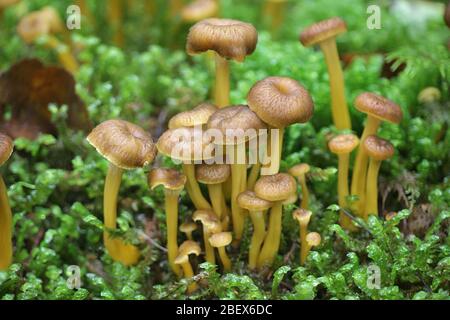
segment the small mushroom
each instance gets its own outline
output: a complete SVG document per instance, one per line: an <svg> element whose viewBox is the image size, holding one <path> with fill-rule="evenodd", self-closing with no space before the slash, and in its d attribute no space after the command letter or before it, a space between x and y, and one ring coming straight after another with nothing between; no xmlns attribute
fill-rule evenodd
<svg viewBox="0 0 450 320"><path fill-rule="evenodd" d="M219 5L218 0L195 0L190 3L183 8L181 12L181 16L184 22L188 23L192 23L200 21L208 18L217 17L219 12Z"/></svg>
<svg viewBox="0 0 450 320"><path fill-rule="evenodd" d="M247 95L247 101L250 109L256 113L260 119L266 123L273 129L278 129L278 139L274 139L273 134L275 130L270 130L271 141L270 146L271 156L271 164L264 174L269 175L278 173L279 169L283 143L284 129L288 126L295 123L303 123L309 121L313 114L314 110L314 105L312 99L307 90L296 81L292 79L284 77L269 77L255 83Z"/></svg>
<svg viewBox="0 0 450 320"><path fill-rule="evenodd" d="M310 166L306 163L300 163L290 168L289 172L292 176L296 177L299 184L300 184L302 193L302 199L300 205L300 207L304 209L308 209L309 207L309 191L306 182L306 175L310 170Z"/></svg>
<svg viewBox="0 0 450 320"><path fill-rule="evenodd" d="M397 124L402 120L403 114L401 108L396 104L386 98L373 93L366 92L359 95L355 100L355 106L357 110L367 114L367 121L360 140L363 141L370 135L376 134L382 120ZM364 152L364 148L359 148L355 161L354 166L351 187L351 194L358 197L354 204L354 210L358 215L363 215L364 211L363 205L365 201L365 195L366 177L368 161L368 155Z"/></svg>
<svg viewBox="0 0 450 320"><path fill-rule="evenodd" d="M351 152L358 146L359 140L357 136L353 134L340 134L331 139L328 144L330 151L338 156L338 201L341 208L348 208L347 199L349 192L348 176L349 168L349 160ZM342 227L348 230L356 230L356 228L349 217L341 210L340 217L340 223Z"/></svg>
<svg viewBox="0 0 450 320"><path fill-rule="evenodd" d="M310 251L311 251L312 247L316 247L320 245L321 241L321 237L319 233L315 232L311 232L306 235L306 251L304 255L304 259L305 260L301 261L301 265L305 265L303 264L305 263Z"/></svg>
<svg viewBox="0 0 450 320"><path fill-rule="evenodd" d="M347 27L345 21L338 17L334 17L329 19L321 21L310 26L303 31L300 36L300 42L306 47L319 44L324 55L327 64L330 83L331 99L331 105L333 121L338 130L351 129L351 121L345 95L344 81L342 69L336 44L336 37L341 34L347 31Z"/></svg>
<svg viewBox="0 0 450 320"><path fill-rule="evenodd" d="M242 63L246 56L252 54L256 47L258 37L256 29L251 24L240 21L227 19L210 18L200 21L190 28L187 39L186 52L191 55L202 53L211 50L215 52L216 74L215 92L214 97L215 104L221 108L230 105L229 97L230 91L229 66L228 59L232 59Z"/></svg>
<svg viewBox="0 0 450 320"><path fill-rule="evenodd" d="M192 267L189 261L189 255L193 254L197 256L200 254L201 250L200 246L195 241L187 240L181 244L178 250L178 254L175 259L174 263L181 266L183 272L184 278L193 278L194 274ZM194 280L187 288L187 293L190 294L197 290L198 286Z"/></svg>
<svg viewBox="0 0 450 320"><path fill-rule="evenodd" d="M1 174L0 175L0 271L4 271L8 269L12 262L13 251L12 238L12 232L13 228L12 223L12 214L9 202L6 185ZM0 132L0 166L3 166L10 157L13 151L14 143L10 137Z"/></svg>
<svg viewBox="0 0 450 320"><path fill-rule="evenodd" d="M220 232L212 235L209 238L210 245L218 249L219 256L222 263L224 272L226 273L231 271L231 265L232 267L231 261L228 256L226 252L226 246L228 246L232 241L232 236L231 232Z"/></svg>
<svg viewBox="0 0 450 320"><path fill-rule="evenodd" d="M282 210L283 202L296 192L296 182L294 178L288 174L284 173L278 173L278 174L267 176L263 176L256 182L254 191L257 197L269 201L274 202L270 212L269 224L265 240L259 256L257 265L261 269L263 266L272 264L278 251L281 237L282 219Z"/></svg>
<svg viewBox="0 0 450 320"><path fill-rule="evenodd" d="M215 259L214 250L211 246L208 239L214 233L220 232L222 228L220 221L212 210L196 210L193 215L193 220L197 222L200 221L203 227L203 234L205 249L205 260L213 264L215 263Z"/></svg>
<svg viewBox="0 0 450 320"><path fill-rule="evenodd" d="M197 229L197 225L193 222L191 221L187 221L183 223L182 223L179 228L180 232L181 232L185 233L188 240L193 240L192 233Z"/></svg>
<svg viewBox="0 0 450 320"><path fill-rule="evenodd" d="M157 168L151 170L148 175L148 183L152 191L161 184L164 188L167 234L167 244L169 265L175 274L181 277L181 270L174 262L178 252L177 234L178 226L178 208L179 196L187 180L185 175L174 169L164 168Z"/></svg>
<svg viewBox="0 0 450 320"><path fill-rule="evenodd" d="M306 259L309 250L308 248L308 244L306 239L308 232L308 224L309 224L312 213L311 211L300 208L296 209L293 213L293 218L297 220L299 224L300 247L300 264L302 265Z"/></svg>
<svg viewBox="0 0 450 320"><path fill-rule="evenodd" d="M215 105L208 103L202 103L196 107L191 110L179 113L172 117L169 121L168 125L169 129L174 129L182 127L192 127L199 126L203 125L207 123L211 115L215 113L218 109Z"/></svg>
<svg viewBox="0 0 450 320"><path fill-rule="evenodd" d="M382 161L391 158L394 154L394 147L389 141L382 139L374 135L370 135L363 142L362 148L363 148L365 153L370 157L370 161L367 174L366 193L366 200L365 205L364 218L367 219L369 214L378 215L378 175L381 164Z"/></svg>
<svg viewBox="0 0 450 320"><path fill-rule="evenodd" d="M88 142L109 162L109 169L105 180L104 195L104 223L105 227L104 234L104 243L108 252L115 261L119 261L126 265L131 265L136 263L139 258L139 250L134 245L125 243L120 238L111 238L107 229L116 229L117 206L117 198L121 182L123 171L136 168L140 168L152 163L157 153L157 151L150 134L138 126L126 121L120 120L107 120L94 128L87 138Z"/></svg>
<svg viewBox="0 0 450 320"><path fill-rule="evenodd" d="M237 199L239 206L244 209L248 210L252 221L253 227L253 232L250 245L249 254L249 260L248 265L251 270L255 269L257 265L257 261L261 246L263 242L266 233L266 229L264 215L265 211L272 207L273 203L269 201L258 198L254 192L246 190L247 191L240 193Z"/></svg>

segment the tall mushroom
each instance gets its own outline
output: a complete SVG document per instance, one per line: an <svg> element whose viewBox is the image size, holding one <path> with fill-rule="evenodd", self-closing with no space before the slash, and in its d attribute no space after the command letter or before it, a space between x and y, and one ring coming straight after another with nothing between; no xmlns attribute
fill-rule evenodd
<svg viewBox="0 0 450 320"><path fill-rule="evenodd" d="M347 27L345 21L338 17L333 18L321 21L310 26L303 31L300 35L300 41L305 46L311 46L319 43L327 64L330 83L332 116L334 124L338 130L351 129L351 121L345 95L345 88L342 68L340 64L339 56L336 44L336 37L342 33L347 32Z"/></svg>
<svg viewBox="0 0 450 320"><path fill-rule="evenodd" d="M328 144L330 151L338 156L338 200L340 208L348 208L347 199L349 195L349 184L348 180L349 166L349 160L351 152L358 146L359 140L357 136L353 134L340 134L331 139ZM340 223L342 227L348 230L356 230L356 228L349 217L341 210L340 217Z"/></svg>
<svg viewBox="0 0 450 320"><path fill-rule="evenodd" d="M152 191L161 184L164 188L167 235L167 239L168 259L170 267L177 276L181 276L181 270L175 263L175 259L178 253L177 233L178 229L178 206L179 196L187 180L185 175L174 169L164 168L157 168L151 170L148 175L148 183Z"/></svg>
<svg viewBox="0 0 450 320"><path fill-rule="evenodd" d="M359 95L355 100L355 106L357 110L367 114L367 120L360 141L364 141L368 136L376 134L382 120L397 124L401 121L403 114L401 108L396 104L386 98L373 93L366 92ZM368 157L363 148L359 148L356 158L354 166L351 187L351 194L358 197L354 204L354 209L358 215L363 215L364 210L366 177L368 161Z"/></svg>
<svg viewBox="0 0 450 320"><path fill-rule="evenodd" d="M139 168L146 166L152 163L157 153L157 151L150 134L138 126L126 121L120 120L108 120L96 126L87 137L88 142L109 162L109 168L105 181L103 207L104 205L104 243L108 252L115 261L119 261L126 265L131 265L136 263L139 258L139 250L134 245L126 243L121 238L112 238L108 231L116 229L117 205L117 198L121 182L122 175L124 170Z"/></svg>
<svg viewBox="0 0 450 320"><path fill-rule="evenodd" d="M209 238L210 245L218 249L219 256L222 263L224 272L230 272L232 264L226 252L226 246L228 246L232 241L232 236L231 232L220 232L212 235Z"/></svg>
<svg viewBox="0 0 450 320"><path fill-rule="evenodd" d="M300 203L300 207L306 210L309 208L309 191L306 182L306 175L310 170L310 166L306 163L301 163L296 165L289 169L289 174L290 174L298 179L297 180L301 187L302 194L302 198Z"/></svg>
<svg viewBox="0 0 450 320"><path fill-rule="evenodd" d="M195 162L200 162L203 160L214 158L214 146L211 142L211 139L206 137L203 130L197 127L178 127L180 128L170 129L163 133L158 140L156 145L160 153L173 159L182 162L183 171L187 178L186 189L191 200L197 209L210 209L211 205L204 197L195 176Z"/></svg>
<svg viewBox="0 0 450 320"><path fill-rule="evenodd" d="M215 263L215 256L214 251L209 242L209 237L213 234L221 231L222 225L221 227L220 221L212 210L196 210L193 215L193 220L197 222L200 221L203 227L203 234L205 250L205 260L213 264Z"/></svg>
<svg viewBox="0 0 450 320"><path fill-rule="evenodd" d="M270 212L269 224L263 246L260 253L257 264L258 268L262 268L263 266L272 264L275 257L278 251L281 237L282 221L282 210L283 202L296 192L296 182L293 177L285 173L278 173L278 174L267 176L263 176L256 182L254 190L256 195L260 198L269 201L274 202Z"/></svg>
<svg viewBox="0 0 450 320"><path fill-rule="evenodd" d="M256 29L251 24L240 21L227 19L210 18L200 21L191 27L187 39L186 52L192 55L202 53L211 50L215 52L216 74L215 91L214 98L215 104L221 108L230 105L230 101L229 97L230 91L229 59L235 60L239 62L244 61L245 57L253 53L256 47L258 37Z"/></svg>
<svg viewBox="0 0 450 320"><path fill-rule="evenodd" d="M312 213L311 211L299 208L300 209L296 209L293 213L293 218L297 220L299 224L300 251L300 262L302 265L304 260L305 262L308 251L308 244L306 239L308 232L308 224L309 224Z"/></svg>
<svg viewBox="0 0 450 320"><path fill-rule="evenodd" d="M364 218L367 219L369 214L378 215L378 175L381 164L382 161L391 158L395 152L393 145L388 141L371 134L363 142L362 147L365 153L370 157L370 161L367 175L366 190L367 194L365 203Z"/></svg>
<svg viewBox="0 0 450 320"><path fill-rule="evenodd" d="M175 259L174 263L181 266L183 272L184 278L193 278L194 274L192 267L189 261L189 255L193 254L197 256L200 254L201 250L200 246L195 242L190 240L186 240L186 241L182 243L178 249L178 254ZM196 282L194 281L187 287L187 293L190 294L197 290L198 287Z"/></svg>
<svg viewBox="0 0 450 320"><path fill-rule="evenodd" d="M309 121L313 114L314 110L314 106L313 101L307 90L296 81L292 79L284 77L268 77L256 83L250 90L247 97L247 101L250 109L254 111L261 119L271 127L270 133L271 139L270 148L271 152L270 157L272 163L265 174L270 175L278 173L279 169L282 150L284 132L284 128L295 123L303 123ZM278 129L278 140L274 140L273 135L273 129Z"/></svg>
<svg viewBox="0 0 450 320"><path fill-rule="evenodd" d="M0 271L7 270L12 262L13 249L12 244L12 214L7 193L7 189L2 176L0 173ZM0 166L3 166L5 162L9 159L13 151L13 142L10 137L0 132Z"/></svg>
<svg viewBox="0 0 450 320"><path fill-rule="evenodd" d="M305 252L301 258L300 264L303 265L304 265L311 249L313 248L311 247L316 247L320 245L321 241L321 237L319 233L315 232L311 232L306 235L306 247Z"/></svg>
<svg viewBox="0 0 450 320"><path fill-rule="evenodd" d="M265 129L266 126L257 115L246 106L241 105L222 108L211 116L207 124L208 130L213 129L220 133L220 139L215 139L214 143L217 145L223 145L227 146L226 152L228 161L231 162L231 177L232 181L231 202L232 219L234 234L234 240L236 244L241 240L244 228L244 218L237 202L237 198L240 193L246 190L247 175L246 142L257 138L260 130Z"/></svg>
<svg viewBox="0 0 450 320"><path fill-rule="evenodd" d="M266 233L266 229L264 215L265 211L272 207L273 203L269 201L258 198L254 192L247 190L247 191L240 193L237 199L239 204L241 208L248 210L252 221L253 227L253 232L250 245L249 254L249 260L248 264L250 269L255 269L257 265L257 261L261 246L263 242Z"/></svg>

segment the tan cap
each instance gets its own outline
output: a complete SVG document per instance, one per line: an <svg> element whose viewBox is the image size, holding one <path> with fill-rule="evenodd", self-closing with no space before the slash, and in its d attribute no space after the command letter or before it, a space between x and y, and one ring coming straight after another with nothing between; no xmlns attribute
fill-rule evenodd
<svg viewBox="0 0 450 320"><path fill-rule="evenodd" d="M306 163L301 163L294 166L289 169L289 174L290 174L295 177L299 177L304 175L310 171L310 166Z"/></svg>
<svg viewBox="0 0 450 320"><path fill-rule="evenodd" d="M201 254L201 249L198 243L194 241L190 240L186 240L179 246L178 251L178 256L175 258L174 263L177 264L181 264L185 263L189 261L189 255L194 254L197 256Z"/></svg>
<svg viewBox="0 0 450 320"><path fill-rule="evenodd" d="M278 174L263 176L256 182L254 189L255 193L258 197L266 200L275 202L287 200L292 194L296 192L296 187L297 187L295 179L291 175L284 173L278 173Z"/></svg>
<svg viewBox="0 0 450 320"><path fill-rule="evenodd" d="M282 204L286 206L288 205L295 204L293 203L297 202L298 198L298 194L296 192L292 194L287 198L287 199L282 202Z"/></svg>
<svg viewBox="0 0 450 320"><path fill-rule="evenodd" d="M210 18L201 21L192 26L188 34L186 50L190 55L201 53L210 50L216 51L222 58L233 59L239 61L243 61L247 55L252 54L256 47L258 37L256 29L251 24L235 20L227 19Z"/></svg>
<svg viewBox="0 0 450 320"><path fill-rule="evenodd" d="M321 237L319 233L315 232L311 232L306 235L306 240L309 246L310 245L312 247L316 247L320 245L321 241Z"/></svg>
<svg viewBox="0 0 450 320"><path fill-rule="evenodd" d="M230 165L226 164L201 164L196 166L196 177L199 182L205 184L218 184L226 181L230 177L231 171Z"/></svg>
<svg viewBox="0 0 450 320"><path fill-rule="evenodd" d="M184 222L180 225L179 230L184 233L190 233L196 230L197 228L197 224L191 221L188 221Z"/></svg>
<svg viewBox="0 0 450 320"><path fill-rule="evenodd" d="M273 127L279 128L283 128L295 123L302 123L306 122L312 117L314 110L314 103L308 91L295 80L285 77L269 77L255 83L247 95L247 102L250 108L265 122Z"/></svg>
<svg viewBox="0 0 450 320"><path fill-rule="evenodd" d="M369 135L363 142L362 146L365 152L372 158L376 160L385 160L391 158L394 154L395 150L393 145L388 141L384 139L378 137L374 135Z"/></svg>
<svg viewBox="0 0 450 320"><path fill-rule="evenodd" d="M151 190L152 190L161 185L163 185L165 189L174 190L179 190L183 189L187 179L185 175L177 170L169 168L155 168L150 171L148 175L148 183Z"/></svg>
<svg viewBox="0 0 450 320"><path fill-rule="evenodd" d="M109 161L118 167L125 169L130 169L142 167L152 163L157 153L156 147L150 134L138 126L129 122L122 120L108 120L103 122L93 129L87 138L88 142L104 157Z"/></svg>
<svg viewBox="0 0 450 320"><path fill-rule="evenodd" d="M239 194L237 198L237 201L240 207L249 211L263 211L268 209L272 207L273 203L269 201L260 198L256 196L256 194L252 191L248 190Z"/></svg>
<svg viewBox="0 0 450 320"><path fill-rule="evenodd" d="M39 37L45 35L53 33L61 32L63 28L63 24L57 12L51 7L46 7L41 10L32 12L27 15L21 19L18 25L17 30L20 37L27 43L31 43Z"/></svg>
<svg viewBox="0 0 450 320"><path fill-rule="evenodd" d="M169 129L173 129L183 127L191 127L199 125L202 125L207 123L211 115L219 109L215 105L208 103L202 103L196 107L191 110L179 113L172 117L169 121L168 125Z"/></svg>
<svg viewBox="0 0 450 320"><path fill-rule="evenodd" d="M208 232L213 233L220 232L221 230L221 224L214 211L207 209L200 209L195 211L192 218L195 222L201 221L201 222L203 226Z"/></svg>
<svg viewBox="0 0 450 320"><path fill-rule="evenodd" d="M312 213L311 211L300 208L297 208L292 214L294 219L296 219L299 223L299 224L303 226L307 226L309 224Z"/></svg>
<svg viewBox="0 0 450 320"><path fill-rule="evenodd" d="M356 98L354 103L357 110L377 118L381 120L388 121L394 123L398 123L402 120L403 114L402 110L398 105L386 98L376 94L367 92L361 94Z"/></svg>
<svg viewBox="0 0 450 320"><path fill-rule="evenodd" d="M223 108L218 111L211 116L207 124L208 129L213 129L218 130L221 134L222 140L220 141L215 140L215 144L220 144L231 145L243 143L257 137L261 129L267 128L266 124L247 106L243 105L236 105Z"/></svg>
<svg viewBox="0 0 450 320"><path fill-rule="evenodd" d="M194 0L194 1L185 6L182 10L181 15L183 20L187 22L196 22L204 19L213 17L218 15L219 8L218 3L214 0Z"/></svg>
<svg viewBox="0 0 450 320"><path fill-rule="evenodd" d="M359 139L356 135L352 134L339 134L331 139L328 144L328 146L331 152L335 154L345 154L350 153L357 147L359 143Z"/></svg>
<svg viewBox="0 0 450 320"><path fill-rule="evenodd" d="M232 236L231 232L220 232L214 234L209 237L209 241L212 247L224 247L228 245L232 242Z"/></svg>
<svg viewBox="0 0 450 320"><path fill-rule="evenodd" d="M12 139L8 136L2 133L0 133L0 166L2 166L10 157L13 151L14 145Z"/></svg>
<svg viewBox="0 0 450 320"><path fill-rule="evenodd" d="M300 42L305 46L309 46L317 44L323 41L336 36L347 31L347 27L345 21L338 17L334 17L329 19L321 21L310 26L305 29L300 35Z"/></svg>

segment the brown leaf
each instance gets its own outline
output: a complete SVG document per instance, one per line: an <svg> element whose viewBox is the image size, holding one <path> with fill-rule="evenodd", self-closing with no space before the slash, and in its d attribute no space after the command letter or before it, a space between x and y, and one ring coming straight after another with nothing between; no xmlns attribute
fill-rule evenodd
<svg viewBox="0 0 450 320"><path fill-rule="evenodd" d="M90 121L84 104L75 92L75 81L71 74L62 68L53 66L46 67L38 59L25 59L15 64L7 71L0 75L0 128L13 138L22 137L33 139L37 137L39 133L49 133L56 134L56 127L51 121L51 115L48 109L48 105L54 102L57 106L68 105L67 125L73 129L88 131L92 129L92 125ZM6 106L11 106L11 120L3 119Z"/></svg>

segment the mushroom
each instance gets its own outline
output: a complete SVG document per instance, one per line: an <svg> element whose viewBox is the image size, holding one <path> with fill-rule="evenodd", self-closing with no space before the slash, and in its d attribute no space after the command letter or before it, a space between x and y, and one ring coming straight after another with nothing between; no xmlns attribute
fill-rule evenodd
<svg viewBox="0 0 450 320"><path fill-rule="evenodd" d="M18 33L25 43L30 44L35 42L39 37L43 40L45 45L56 52L61 63L67 70L73 74L78 70L78 64L75 58L70 52L70 46L64 44L53 35L64 32L64 25L55 9L51 7L46 7L40 10L30 13L21 19L17 28Z"/></svg>
<svg viewBox="0 0 450 320"><path fill-rule="evenodd" d="M181 16L184 22L191 23L200 21L204 19L215 17L219 14L219 4L217 0L195 0L190 3L183 8L181 12Z"/></svg>
<svg viewBox="0 0 450 320"><path fill-rule="evenodd" d="M266 0L266 12L270 15L271 29L273 33L278 30L283 22L284 18L284 13L287 0Z"/></svg>
<svg viewBox="0 0 450 320"><path fill-rule="evenodd" d="M229 98L230 90L229 67L228 59L232 59L240 62L244 61L245 57L253 53L256 47L258 37L256 29L251 24L240 21L227 19L210 18L200 21L191 27L187 39L186 52L191 55L202 53L211 50L215 52L216 76L215 91L214 98L215 104L221 108L230 105Z"/></svg>
<svg viewBox="0 0 450 320"><path fill-rule="evenodd" d="M232 182L231 197L231 203L232 219L235 241L237 245L242 237L245 219L237 202L237 196L242 192L246 190L247 175L246 154L246 142L257 138L260 130L266 128L266 126L257 115L246 106L242 105L224 107L212 115L209 120L207 125L208 129L216 129L221 135L221 139L215 139L214 143L217 145L223 145L227 146L226 153L231 164L231 178Z"/></svg>
<svg viewBox="0 0 450 320"><path fill-rule="evenodd" d="M231 270L231 261L228 256L226 252L226 246L228 246L232 241L232 236L231 232L220 232L212 235L209 238L210 245L218 249L219 256L222 263L224 272L230 272Z"/></svg>
<svg viewBox="0 0 450 320"><path fill-rule="evenodd" d="M193 240L192 233L193 232L197 229L197 225L193 222L191 221L187 221L183 223L182 223L179 228L180 232L181 232L185 233L188 240Z"/></svg>
<svg viewBox="0 0 450 320"><path fill-rule="evenodd" d="M192 202L197 209L210 209L211 206L202 194L200 187L195 177L195 167L194 162L210 159L214 158L213 152L214 148L210 138L207 138L202 129L197 127L182 127L174 129L170 129L163 133L158 140L156 145L160 153L173 159L182 162L183 171L187 178L186 189Z"/></svg>
<svg viewBox="0 0 450 320"><path fill-rule="evenodd" d="M190 240L186 240L186 241L182 243L178 249L178 254L175 259L175 264L180 265L183 271L184 278L193 278L194 274L192 267L189 261L189 255L195 254L197 256L200 254L201 250L200 246L195 242ZM187 293L190 294L197 290L198 287L196 282L194 281L187 287Z"/></svg>
<svg viewBox="0 0 450 320"><path fill-rule="evenodd" d="M254 111L260 118L272 128L270 131L271 141L270 145L271 155L271 165L264 174L270 175L278 173L282 151L284 128L296 122L305 123L313 116L314 106L312 99L307 90L296 81L292 79L284 77L268 77L256 83L250 90L247 97L247 101L250 109ZM275 128L279 130L278 136L278 140L274 139L273 134Z"/></svg>
<svg viewBox="0 0 450 320"><path fill-rule="evenodd" d="M151 170L148 175L148 183L152 191L161 184L164 188L167 235L167 239L168 259L170 267L177 276L181 276L181 270L175 263L175 259L178 253L177 233L178 229L178 208L179 196L187 180L185 175L174 169L164 168L157 168Z"/></svg>
<svg viewBox="0 0 450 320"><path fill-rule="evenodd" d="M365 153L370 157L370 161L367 175L366 190L367 194L365 203L364 218L367 219L369 214L378 215L378 189L377 185L378 181L378 175L381 164L382 161L391 158L394 154L394 147L390 142L374 135L369 135L363 142L362 148L363 148Z"/></svg>
<svg viewBox="0 0 450 320"><path fill-rule="evenodd" d="M157 152L151 135L138 126L126 121L120 120L107 120L94 128L87 138L88 142L109 162L109 169L105 180L103 208L104 212L104 243L107 250L113 259L127 265L135 264L139 258L139 252L138 248L131 244L125 243L119 238L111 238L108 230L116 229L117 205L117 198L121 182L121 178L124 170L126 170L143 167L153 162Z"/></svg>
<svg viewBox="0 0 450 320"><path fill-rule="evenodd" d="M282 219L282 208L283 202L291 197L296 191L296 182L294 178L288 174L284 173L278 173L278 174L267 176L263 176L256 182L254 190L257 197L269 201L274 202L270 212L269 224L263 246L260 253L257 264L258 268L272 264L275 257L278 251L281 237Z"/></svg>
<svg viewBox="0 0 450 320"><path fill-rule="evenodd" d="M221 220L228 213L228 209L226 203L225 198L222 191L222 185L230 176L230 166L226 164L201 164L196 167L196 178L198 182L202 183L207 185L207 186L212 207L219 220Z"/></svg>
<svg viewBox="0 0 450 320"><path fill-rule="evenodd" d="M272 207L273 203L269 201L258 198L254 192L247 190L247 191L240 193L237 199L239 206L244 209L248 210L252 221L253 227L253 232L250 245L249 254L249 260L248 264L250 269L255 269L257 265L257 261L261 246L264 240L266 229L264 215L265 211Z"/></svg>
<svg viewBox="0 0 450 320"><path fill-rule="evenodd" d="M309 207L309 193L308 188L306 182L306 175L310 170L310 166L306 163L300 163L290 168L289 172L292 176L296 177L299 184L300 184L302 192L302 201L301 199L300 207L304 209L308 209Z"/></svg>
<svg viewBox="0 0 450 320"><path fill-rule="evenodd" d="M306 239L308 232L308 224L309 224L312 213L311 211L300 208L296 209L293 213L293 218L297 220L299 224L300 247L300 264L303 264L306 259L309 250L308 248L308 244Z"/></svg>
<svg viewBox="0 0 450 320"><path fill-rule="evenodd" d="M220 232L222 228L219 220L215 214L212 210L196 210L193 215L193 220L197 222L200 221L203 227L203 234L205 249L205 260L213 264L215 263L215 259L214 250L211 246L208 239L214 233Z"/></svg>
<svg viewBox="0 0 450 320"><path fill-rule="evenodd" d="M211 115L218 110L216 106L212 104L208 103L202 103L196 107L191 110L179 113L174 116L169 120L168 125L169 129L174 129L182 127L192 127L199 126L203 125L207 123Z"/></svg>
<svg viewBox="0 0 450 320"><path fill-rule="evenodd" d="M367 114L367 121L363 132L360 141L364 141L368 136L376 134L382 120L398 124L401 120L403 116L401 108L396 104L386 98L373 93L366 92L359 95L355 100L355 106L357 110ZM354 165L351 187L351 194L358 197L354 204L354 209L358 215L363 215L364 207L366 177L368 161L368 157L363 148L359 148Z"/></svg>
<svg viewBox="0 0 450 320"><path fill-rule="evenodd" d="M4 271L8 269L12 262L13 249L12 244L12 214L9 202L6 185L1 174L0 175L0 271ZM13 151L14 143L10 137L0 132L0 166L3 166L10 157Z"/></svg>
<svg viewBox="0 0 450 320"><path fill-rule="evenodd" d="M319 44L324 55L328 69L331 95L331 105L333 121L338 130L351 129L351 121L345 95L344 81L342 69L340 64L338 52L336 44L336 36L347 31L347 27L345 21L338 17L334 17L329 19L321 21L310 26L303 31L300 35L300 42L306 47Z"/></svg>
<svg viewBox="0 0 450 320"><path fill-rule="evenodd" d="M357 136L353 134L340 134L331 139L328 144L330 151L338 156L338 203L341 208L348 208L347 199L349 192L348 176L349 168L349 160L351 152L358 146L359 140ZM356 228L349 217L341 210L340 217L340 223L342 227L348 230L356 230Z"/></svg>
<svg viewBox="0 0 450 320"><path fill-rule="evenodd" d="M319 233L315 232L311 232L306 235L306 247L304 255L300 258L304 258L300 262L301 265L304 265L311 249L313 248L311 247L316 247L320 245L321 241L321 237Z"/></svg>
<svg viewBox="0 0 450 320"><path fill-rule="evenodd" d="M0 0L0 20L1 20L3 13L5 9L18 3L21 0Z"/></svg>

